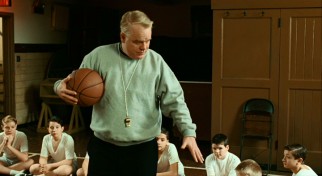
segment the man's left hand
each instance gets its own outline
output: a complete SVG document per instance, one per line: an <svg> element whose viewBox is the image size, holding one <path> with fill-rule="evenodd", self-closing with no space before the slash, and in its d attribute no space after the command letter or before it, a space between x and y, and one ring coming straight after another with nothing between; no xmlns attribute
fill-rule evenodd
<svg viewBox="0 0 322 176"><path fill-rule="evenodd" d="M183 142L181 148L181 149L185 149L187 146L192 156L196 163L197 162L203 163L204 159L202 154L196 142L195 137L187 136L183 138Z"/></svg>

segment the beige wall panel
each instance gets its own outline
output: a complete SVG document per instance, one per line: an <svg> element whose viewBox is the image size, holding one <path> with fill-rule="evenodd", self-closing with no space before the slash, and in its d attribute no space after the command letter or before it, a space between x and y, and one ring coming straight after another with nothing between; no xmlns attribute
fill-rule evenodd
<svg viewBox="0 0 322 176"><path fill-rule="evenodd" d="M184 91L185 99L185 100L190 111L191 116L193 121L197 126L197 139L207 141L211 140L211 134L210 130L211 128L211 124L209 123L211 120L211 90L212 84L209 82L182 82L184 81L180 82L180 83Z"/></svg>
<svg viewBox="0 0 322 176"><path fill-rule="evenodd" d="M317 173L322 174L322 134L321 130L322 122L321 105L322 97L322 34L322 12L321 8L300 9L250 10L214 10L213 32L213 73L212 102L213 106L212 113L212 135L219 132L229 133L233 140L234 148L238 148L237 138L234 134L241 128L235 124L237 110L242 102L257 95L241 91L245 89L268 90L267 97L272 100L275 106L273 143L276 142L276 147L273 151L272 163L277 166L278 170L285 170L281 163L284 145L298 140L307 146L310 156L309 163ZM294 2L288 1L256 1L263 8L270 2L275 5L290 4L301 7L309 7L319 1ZM264 144L260 143L253 148L248 147L248 157L253 158L258 158L261 163L267 157L263 154L254 155L253 151L259 151ZM245 1L231 0L236 2L244 3L245 7L255 8L248 2L256 2L251 0ZM225 1L231 9L237 4L231 5ZM221 1L214 0L212 5ZM282 6L275 7L284 8Z"/></svg>
<svg viewBox="0 0 322 176"><path fill-rule="evenodd" d="M239 145L240 140L241 118L242 107L245 101L251 98L269 98L270 96L270 90L268 89L245 88L234 87L224 87L222 90L222 100L221 98L222 106L222 110L221 114L222 114L219 118L215 119L214 123L218 123L219 130L229 135L230 139L230 145Z"/></svg>
<svg viewBox="0 0 322 176"><path fill-rule="evenodd" d="M322 132L321 128L322 124L322 115L321 111L322 107L322 44L321 46L322 34L321 28L322 22L322 9L294 9L292 10L283 10L281 14L283 23L281 31L281 59L280 93L279 102L281 107L279 113L280 118L278 140L279 138L278 156L281 157L283 153L283 146L290 143L300 143L307 147L308 151L307 163L318 173L322 173ZM282 170L285 169L280 165L277 167Z"/></svg>
<svg viewBox="0 0 322 176"><path fill-rule="evenodd" d="M34 80L38 82L39 80L43 80L44 78L44 72L45 71L41 72L41 75L39 72L29 73L24 74L16 75L16 82L20 81L29 80Z"/></svg>
<svg viewBox="0 0 322 176"><path fill-rule="evenodd" d="M289 98L290 102L288 110L287 122L286 133L288 137L288 141L285 143L299 143L303 145L308 148L308 156L306 162L309 165L315 168L315 170L322 166L321 156L322 146L322 130L320 125L322 124L322 114L321 110L322 104L322 92L319 90L290 90L289 94Z"/></svg>
<svg viewBox="0 0 322 176"><path fill-rule="evenodd" d="M316 7L322 7L322 1L320 0L259 0L261 1L255 0L211 0L212 9L228 9L257 8L295 8Z"/></svg>
<svg viewBox="0 0 322 176"><path fill-rule="evenodd" d="M290 101L290 105L288 111L289 115L287 119L288 123L287 133L289 137L289 141L305 143L307 147L313 150L318 150L316 149L322 150L322 144L320 140L315 140L315 142L310 144L311 138L316 139L321 139L322 132L320 128L311 128L311 127L322 123L320 118L317 118L321 115L321 91L301 90L291 90L289 94ZM310 136L309 138L306 136Z"/></svg>
<svg viewBox="0 0 322 176"><path fill-rule="evenodd" d="M240 105L249 98L256 97L255 94L248 94L238 93L240 88L241 91L253 89L258 90L269 90L269 98L277 102L277 93L279 61L278 55L279 45L278 34L279 30L277 26L278 24L279 10L262 11L260 10L245 10L247 11L237 10L223 11L219 10L214 12L214 41L213 64L213 90L212 94L213 98L212 121L213 119L212 135L223 130L221 126L216 123L222 117L223 113L235 112L236 109L224 109L222 100L230 100L231 93L226 94L222 91L229 87L234 89L241 97L246 96L245 98L241 98L239 102L235 102ZM235 98L229 103L234 103ZM273 37L277 35L278 37Z"/></svg>
<svg viewBox="0 0 322 176"><path fill-rule="evenodd" d="M221 105L222 107L220 112L221 116L213 121L213 124L219 129L213 129L216 131L220 131L225 134L227 134L230 139L230 151L238 155L239 155L240 134L241 124L242 108L245 101L251 98L265 98L270 99L270 90L268 89L247 88L233 87L226 87L222 89L222 94ZM267 146L268 144L266 140L258 140L246 139L244 145L245 145L243 154L244 158L249 158L256 159L259 163L264 163L267 161L268 153ZM274 128L274 134L277 134L276 125Z"/></svg>
<svg viewBox="0 0 322 176"><path fill-rule="evenodd" d="M35 120L32 115L33 114L29 114L27 109L22 109L20 110L16 110L16 117L18 120L18 124L22 124L30 122L33 120Z"/></svg>
<svg viewBox="0 0 322 176"><path fill-rule="evenodd" d="M271 32L270 26L271 26L271 18L255 17L249 18L241 17L239 18L227 18L224 22L224 31L222 40L224 41L222 45L223 49L222 66L223 72L222 78L225 79L229 78L234 79L234 78L243 79L269 79L270 75L270 52L271 48L270 44ZM238 32L236 32L236 28L238 25Z"/></svg>
<svg viewBox="0 0 322 176"><path fill-rule="evenodd" d="M227 134L230 139L230 148L233 153L239 154L241 122L241 109L245 101L251 98L266 98L272 100L278 112L278 88L279 66L279 35L278 19L280 16L280 10L219 10L214 12L214 34L213 63L212 110L212 135L221 132ZM267 159L268 153L266 149L267 144L266 141L250 141L246 141L243 156L255 159L261 163L267 163ZM274 125L274 132L273 141L276 141L277 129L277 119ZM272 162L276 164L275 151L273 148Z"/></svg>
<svg viewBox="0 0 322 176"><path fill-rule="evenodd" d="M38 112L40 108L40 101L39 94L40 82L45 78L47 65L51 57L51 53L16 53L14 57L20 56L20 62L15 62L15 90L16 114L19 124L23 124L32 120L38 117Z"/></svg>
<svg viewBox="0 0 322 176"><path fill-rule="evenodd" d="M317 80L317 81L321 80L321 69L322 71L321 62L321 58L318 57L321 56L321 39L322 41L321 32L321 18L314 17L306 17L292 18L290 23L290 27L292 31L290 41L292 43L290 46L291 53L290 62L290 79L293 80Z"/></svg>
<svg viewBox="0 0 322 176"><path fill-rule="evenodd" d="M26 92L24 88L16 88L16 93L15 91L16 95L17 96L24 96Z"/></svg>
<svg viewBox="0 0 322 176"><path fill-rule="evenodd" d="M28 81L30 80L24 80L26 81L22 81L16 82L16 89L29 87L33 85L35 85L39 86L39 81L36 82L36 84L34 80Z"/></svg>

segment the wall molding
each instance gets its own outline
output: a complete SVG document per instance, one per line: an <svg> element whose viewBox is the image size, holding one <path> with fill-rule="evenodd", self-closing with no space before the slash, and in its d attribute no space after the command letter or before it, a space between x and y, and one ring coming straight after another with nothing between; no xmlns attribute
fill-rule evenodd
<svg viewBox="0 0 322 176"><path fill-rule="evenodd" d="M66 44L26 44L20 43L18 44L14 44L14 52L17 53L24 53L41 52L54 52L58 50L66 47Z"/></svg>

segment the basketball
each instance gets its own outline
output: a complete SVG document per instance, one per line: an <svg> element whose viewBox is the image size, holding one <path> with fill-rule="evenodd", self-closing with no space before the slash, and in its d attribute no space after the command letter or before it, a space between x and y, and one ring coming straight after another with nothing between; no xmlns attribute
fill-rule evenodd
<svg viewBox="0 0 322 176"><path fill-rule="evenodd" d="M67 89L76 91L77 93L78 105L84 107L93 105L100 101L101 97L103 96L104 90L104 83L102 78L99 73L94 70L86 68L81 68L77 70L75 70L70 74L71 78L68 82L67 85Z"/></svg>

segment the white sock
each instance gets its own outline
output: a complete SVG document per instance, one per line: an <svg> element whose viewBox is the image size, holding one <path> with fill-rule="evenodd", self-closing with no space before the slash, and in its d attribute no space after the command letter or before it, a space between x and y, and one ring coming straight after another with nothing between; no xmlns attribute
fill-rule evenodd
<svg viewBox="0 0 322 176"><path fill-rule="evenodd" d="M22 171L12 170L10 170L10 175L15 175L21 173L22 173Z"/></svg>

